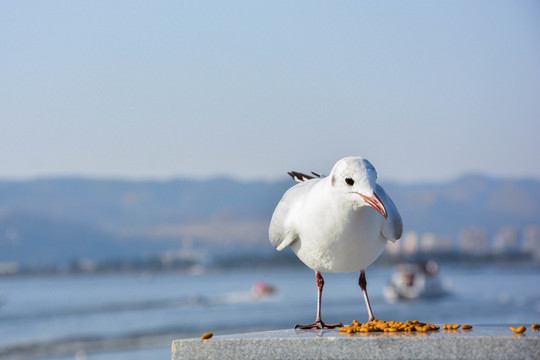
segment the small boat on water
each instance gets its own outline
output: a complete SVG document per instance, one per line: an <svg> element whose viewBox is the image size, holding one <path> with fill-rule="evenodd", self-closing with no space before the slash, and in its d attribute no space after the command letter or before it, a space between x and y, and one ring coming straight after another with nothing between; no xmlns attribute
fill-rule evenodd
<svg viewBox="0 0 540 360"><path fill-rule="evenodd" d="M275 287L263 281L259 280L260 281L256 281L250 291L251 297L257 299L269 296L274 294L276 291Z"/></svg>
<svg viewBox="0 0 540 360"><path fill-rule="evenodd" d="M413 300L423 298L438 298L448 295L451 287L449 282L440 279L439 272L439 267L436 261L428 261L413 263L402 263L397 265L389 283L383 290L383 296L387 302L395 302L405 300Z"/></svg>

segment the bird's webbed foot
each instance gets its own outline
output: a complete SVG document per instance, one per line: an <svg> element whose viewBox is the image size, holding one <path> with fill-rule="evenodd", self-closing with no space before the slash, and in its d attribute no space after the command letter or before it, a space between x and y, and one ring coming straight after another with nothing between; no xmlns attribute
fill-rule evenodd
<svg viewBox="0 0 540 360"><path fill-rule="evenodd" d="M343 327L343 323L329 324L325 324L322 320L318 320L313 323L314 324L304 325L295 324L295 329L307 330L312 329L333 329L339 327Z"/></svg>

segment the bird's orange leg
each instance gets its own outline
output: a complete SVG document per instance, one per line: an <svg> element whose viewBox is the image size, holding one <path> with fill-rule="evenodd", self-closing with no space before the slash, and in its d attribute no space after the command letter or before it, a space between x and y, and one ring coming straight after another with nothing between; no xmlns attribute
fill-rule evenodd
<svg viewBox="0 0 540 360"><path fill-rule="evenodd" d="M359 285L363 293L368 312L369 316L369 321L373 320L374 318L371 307L367 292L367 284L365 272L364 270L361 270L359 280Z"/></svg>
<svg viewBox="0 0 540 360"><path fill-rule="evenodd" d="M311 329L324 329L322 328L332 329L338 327L342 327L343 325L342 323L332 324L325 324L321 319L321 312L322 292L324 284L324 280L320 272L316 271L315 270L317 288L318 290L317 311L317 315L316 320L313 324L306 325L302 325L296 324L294 329L300 329L304 330Z"/></svg>

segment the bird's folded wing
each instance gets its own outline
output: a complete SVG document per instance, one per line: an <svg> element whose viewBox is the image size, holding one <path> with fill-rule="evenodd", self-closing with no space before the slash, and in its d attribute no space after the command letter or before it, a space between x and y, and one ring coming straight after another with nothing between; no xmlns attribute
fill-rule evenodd
<svg viewBox="0 0 540 360"><path fill-rule="evenodd" d="M387 218L385 222L381 231L382 235L388 240L394 242L401 238L403 230L403 226L401 217L398 211L396 206L393 202L390 197L381 186L377 184L376 187L376 193L385 207L387 214Z"/></svg>
<svg viewBox="0 0 540 360"><path fill-rule="evenodd" d="M315 183L319 181L319 179L312 179L314 180L305 181L298 184L289 189L283 196L281 200L278 204L273 214L269 228L269 238L272 245L278 250L282 250L296 240L298 235L293 222L290 221L291 211L294 211L299 208L304 200L304 198Z"/></svg>

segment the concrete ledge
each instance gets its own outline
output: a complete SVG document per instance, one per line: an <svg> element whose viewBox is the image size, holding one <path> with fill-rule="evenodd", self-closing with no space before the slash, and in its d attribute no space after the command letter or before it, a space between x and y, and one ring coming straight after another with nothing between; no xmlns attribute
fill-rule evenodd
<svg viewBox="0 0 540 360"><path fill-rule="evenodd" d="M455 330L424 333L369 333L343 334L335 330L309 331L281 330L234 335L216 336L207 340L195 339L175 340L172 344L172 360L189 359L356 359L456 359L540 359L540 331L533 331L528 323L526 333L516 336L509 330L509 326L495 326L477 325L471 330Z"/></svg>

